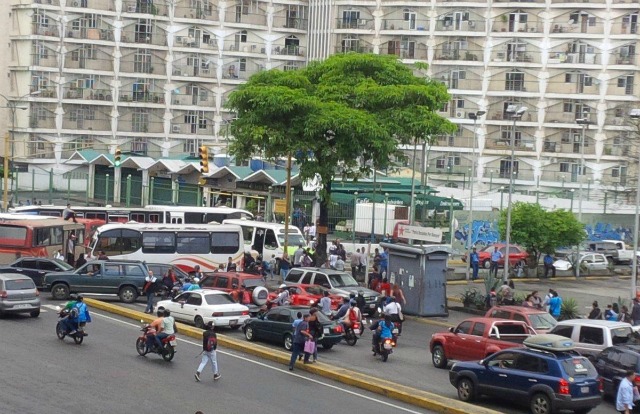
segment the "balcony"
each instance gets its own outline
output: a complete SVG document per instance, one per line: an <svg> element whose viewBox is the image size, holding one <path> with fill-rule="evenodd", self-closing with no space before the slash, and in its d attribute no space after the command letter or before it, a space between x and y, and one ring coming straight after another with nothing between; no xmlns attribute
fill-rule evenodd
<svg viewBox="0 0 640 414"><path fill-rule="evenodd" d="M209 64L190 65L178 63L174 65L172 72L173 76L184 77L192 77L215 78L216 76L216 69L215 65Z"/></svg>
<svg viewBox="0 0 640 414"><path fill-rule="evenodd" d="M130 1L124 2L122 11L123 10L124 13L139 14L162 15L166 15L167 11L162 1L156 1L157 5L150 1L145 0L143 1Z"/></svg>
<svg viewBox="0 0 640 414"><path fill-rule="evenodd" d="M495 138L488 138L485 143L485 149L500 150L511 150L509 139ZM534 152L536 149L535 144L535 140L524 140L520 139L515 141L515 151L525 151Z"/></svg>
<svg viewBox="0 0 640 414"><path fill-rule="evenodd" d="M352 19L336 18L336 30L373 30L375 27L375 22L372 16L367 18L359 19Z"/></svg>
<svg viewBox="0 0 640 414"><path fill-rule="evenodd" d="M630 37L634 37L633 35L637 35L639 32L638 22L634 22L628 21L624 22L618 21L614 21L616 22L612 23L611 32L612 35L631 35ZM628 15L627 18L628 20Z"/></svg>
<svg viewBox="0 0 640 414"><path fill-rule="evenodd" d="M273 28L278 30L282 28L289 29L306 30L308 26L308 20L301 18L289 17L278 15L273 15Z"/></svg>
<svg viewBox="0 0 640 414"><path fill-rule="evenodd" d="M526 23L521 23L510 21L500 18L494 20L491 27L493 32L516 33L524 34L522 33L530 33L534 34L538 33L542 34L544 30L544 26L542 22L533 21L529 21Z"/></svg>
<svg viewBox="0 0 640 414"><path fill-rule="evenodd" d="M383 19L382 24L381 30L386 31L392 31L399 32L397 31L408 32L423 32L428 30L429 27L428 20L429 19L423 18L415 20L393 19Z"/></svg>
<svg viewBox="0 0 640 414"><path fill-rule="evenodd" d="M66 37L74 39L99 40L113 40L112 31L110 30L103 30L96 28L81 28L79 29L70 29L66 31Z"/></svg>
<svg viewBox="0 0 640 414"><path fill-rule="evenodd" d="M442 47L438 47L435 52L435 60L450 61L454 60L459 61L482 61L483 50L477 49L464 50L458 49L451 49Z"/></svg>
<svg viewBox="0 0 640 414"><path fill-rule="evenodd" d="M200 106L215 107L216 101L216 96L213 92L208 90L202 89L196 94L172 94L172 105L189 106Z"/></svg>
<svg viewBox="0 0 640 414"><path fill-rule="evenodd" d="M154 30L150 31L146 31L142 32L129 29L130 30L125 29L121 37L121 41L125 43L145 44L162 46L166 45L166 35L163 30L156 26L153 26Z"/></svg>
<svg viewBox="0 0 640 414"><path fill-rule="evenodd" d="M303 57L306 55L306 48L301 46L293 45L274 45L272 48L272 55L294 56L298 56Z"/></svg>
<svg viewBox="0 0 640 414"><path fill-rule="evenodd" d="M581 22L575 24L559 22L567 16L559 16L552 25L551 34L562 34L565 38L568 34L571 37L579 37L585 34L604 34L604 23L598 22L592 24ZM562 35L557 37L563 37Z"/></svg>
<svg viewBox="0 0 640 414"><path fill-rule="evenodd" d="M510 52L506 50L502 49L503 50L496 50L492 52L492 62L510 62L533 63L541 63L541 53L537 51L529 51L523 50L514 52ZM530 49L535 49L532 45Z"/></svg>
<svg viewBox="0 0 640 414"><path fill-rule="evenodd" d="M267 14L266 10L262 10L258 13L240 13L236 6L231 7L227 8L225 16L225 23L236 23L244 25L261 26L267 26Z"/></svg>
<svg viewBox="0 0 640 414"><path fill-rule="evenodd" d="M89 119L75 118L65 115L63 122L62 128L70 130L81 130L98 131L111 132L111 124L109 120L105 117L94 119Z"/></svg>
<svg viewBox="0 0 640 414"><path fill-rule="evenodd" d="M58 27L55 25L50 25L44 26L34 23L32 27L33 33L33 34L41 36L46 36L57 37L61 36Z"/></svg>
<svg viewBox="0 0 640 414"><path fill-rule="evenodd" d="M467 20L463 21L445 20L438 20L436 23L436 31L451 32L476 32L484 34L486 27L486 20Z"/></svg>
<svg viewBox="0 0 640 414"><path fill-rule="evenodd" d="M603 156L626 157L631 157L635 155L635 154L630 145L610 144L605 144L603 151Z"/></svg>
<svg viewBox="0 0 640 414"><path fill-rule="evenodd" d="M401 59L427 60L427 49L426 45L420 44L415 44L415 42L391 41L380 46L380 54L385 55L393 55L397 56Z"/></svg>
<svg viewBox="0 0 640 414"><path fill-rule="evenodd" d="M29 128L51 129L56 129L55 117L52 113L51 116L41 117L35 116L31 116L29 120Z"/></svg>
<svg viewBox="0 0 640 414"><path fill-rule="evenodd" d="M183 4L178 3L175 7L175 18L182 18L199 19L211 21L217 21L218 15L218 11L215 5L210 3L205 5L202 0L198 1L183 2Z"/></svg>
<svg viewBox="0 0 640 414"><path fill-rule="evenodd" d="M601 58L601 53L571 53L555 51L550 51L548 62L550 64L585 64L587 65L600 64Z"/></svg>
<svg viewBox="0 0 640 414"><path fill-rule="evenodd" d="M232 52L252 53L266 55L266 46L264 43L254 42L244 42L236 43L231 39L229 40L225 40L224 46L224 50ZM282 54L280 53L284 47L280 46L277 54ZM276 49L275 45L272 49L272 53L276 53L275 50ZM295 50L290 50L292 54Z"/></svg>
<svg viewBox="0 0 640 414"><path fill-rule="evenodd" d="M128 102L165 104L164 92L135 92L133 93L122 93L120 96L120 102Z"/></svg>

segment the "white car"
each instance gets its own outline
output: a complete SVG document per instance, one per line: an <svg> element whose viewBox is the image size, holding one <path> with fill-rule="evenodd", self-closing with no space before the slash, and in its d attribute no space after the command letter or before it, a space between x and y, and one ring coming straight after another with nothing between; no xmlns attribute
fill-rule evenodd
<svg viewBox="0 0 640 414"><path fill-rule="evenodd" d="M230 295L225 292L217 290L201 290L186 291L173 299L161 301L157 303L158 309L166 309L170 311L172 316L178 321L195 324L197 328L204 328L206 324L212 321L216 327L229 327L233 329L237 329L243 325L245 320L249 319L249 308L241 304L234 302Z"/></svg>
<svg viewBox="0 0 640 414"><path fill-rule="evenodd" d="M599 270L608 270L608 263L607 259L605 255L600 253L586 252L580 252L580 262L586 264L588 271ZM575 259L575 253L569 255L565 261L565 259L558 260L553 263L553 266L558 270L566 271L572 269L572 263Z"/></svg>

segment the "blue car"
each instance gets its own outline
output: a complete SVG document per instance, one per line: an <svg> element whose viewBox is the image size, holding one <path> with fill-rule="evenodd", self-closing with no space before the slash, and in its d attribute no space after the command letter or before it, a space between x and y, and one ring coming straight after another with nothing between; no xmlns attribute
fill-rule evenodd
<svg viewBox="0 0 640 414"><path fill-rule="evenodd" d="M533 414L551 414L561 410L570 410L579 414L586 414L602 402L602 383L595 368L589 360L569 348L527 348L512 348L498 352L483 360L474 362L459 362L453 365L450 371L450 383L457 388L459 400L470 402L483 395L505 399L528 406ZM537 335L533 337L556 337L556 335Z"/></svg>

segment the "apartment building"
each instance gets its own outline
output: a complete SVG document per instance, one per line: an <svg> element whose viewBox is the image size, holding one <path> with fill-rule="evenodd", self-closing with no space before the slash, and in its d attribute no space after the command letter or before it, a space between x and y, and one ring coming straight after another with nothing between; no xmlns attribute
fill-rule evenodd
<svg viewBox="0 0 640 414"><path fill-rule="evenodd" d="M439 138L425 156L430 182L460 185L469 180L473 156L473 139L477 137L477 179L494 189L507 184L512 173L518 190L577 188L580 181L592 188L627 191L637 164L627 121L629 108L639 108L638 5L630 0L483 2L476 1L282 0L10 0L0 7L9 37L5 62L7 81L1 92L29 110L16 112L12 152L16 162L58 166L76 150L88 148L113 152L117 148L158 158L194 152L201 143L224 152L233 115L223 107L230 92L252 74L265 69L296 70L310 59L321 59L333 53L366 52L393 55L407 63L427 62L428 75L447 84L453 99L440 112L461 126L455 135ZM527 112L515 125L506 113L508 105L527 106ZM512 133L517 161L512 166L509 158ZM589 119L582 147L582 128L575 119ZM468 113L486 111L475 126Z"/></svg>

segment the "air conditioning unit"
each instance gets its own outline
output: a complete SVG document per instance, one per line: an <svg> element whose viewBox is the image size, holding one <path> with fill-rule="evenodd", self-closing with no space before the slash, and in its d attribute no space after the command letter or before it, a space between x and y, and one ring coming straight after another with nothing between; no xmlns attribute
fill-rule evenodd
<svg viewBox="0 0 640 414"><path fill-rule="evenodd" d="M80 7L80 1L78 0L74 0L72 3L72 7Z"/></svg>
<svg viewBox="0 0 640 414"><path fill-rule="evenodd" d="M558 163L558 159L556 158L550 158L549 161L551 164L555 164Z"/></svg>
<svg viewBox="0 0 640 414"><path fill-rule="evenodd" d="M476 25L476 23L475 22L470 20L469 22L468 20L468 25L470 28L474 28Z"/></svg>
<svg viewBox="0 0 640 414"><path fill-rule="evenodd" d="M358 21L358 25L361 26L365 26L367 24L367 20L361 19L359 20Z"/></svg>
<svg viewBox="0 0 640 414"><path fill-rule="evenodd" d="M180 133L181 131L181 129L180 125L173 125L172 128L172 133Z"/></svg>
<svg viewBox="0 0 640 414"><path fill-rule="evenodd" d="M176 42L179 43L183 43L183 36L176 36Z"/></svg>
<svg viewBox="0 0 640 414"><path fill-rule="evenodd" d="M466 114L464 111L458 110L457 112L456 110L455 117L458 118L465 118Z"/></svg>
<svg viewBox="0 0 640 414"><path fill-rule="evenodd" d="M217 46L217 40L215 39L210 39L209 41L209 45L211 46L215 46L213 47Z"/></svg>
<svg viewBox="0 0 640 414"><path fill-rule="evenodd" d="M134 4L128 6L128 11L132 13L135 13L136 11L136 5Z"/></svg>

